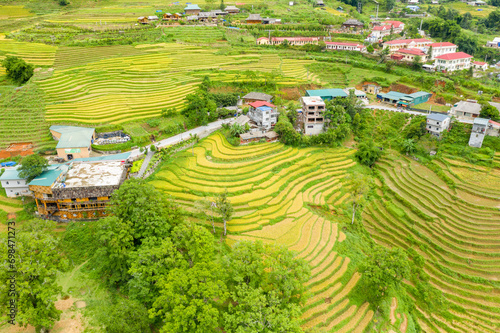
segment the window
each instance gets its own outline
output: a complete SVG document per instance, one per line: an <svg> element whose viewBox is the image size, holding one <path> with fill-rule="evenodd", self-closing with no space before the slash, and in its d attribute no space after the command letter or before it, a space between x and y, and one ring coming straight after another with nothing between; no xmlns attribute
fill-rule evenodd
<svg viewBox="0 0 500 333"><path fill-rule="evenodd" d="M310 125L306 127L310 128L314 128L313 127L312 125Z"/></svg>
<svg viewBox="0 0 500 333"><path fill-rule="evenodd" d="M4 183L7 185L10 183L8 181Z"/></svg>
<svg viewBox="0 0 500 333"><path fill-rule="evenodd" d="M18 182L17 180L17 184L20 184L19 180Z"/></svg>

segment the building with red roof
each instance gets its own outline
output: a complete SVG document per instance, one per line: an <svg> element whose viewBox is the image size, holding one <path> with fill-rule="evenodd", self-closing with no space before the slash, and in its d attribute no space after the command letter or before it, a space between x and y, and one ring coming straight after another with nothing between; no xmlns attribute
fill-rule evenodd
<svg viewBox="0 0 500 333"><path fill-rule="evenodd" d="M404 29L405 25L404 23L400 21L395 21L389 20L382 22L386 25L393 26L394 29L396 30L402 31Z"/></svg>
<svg viewBox="0 0 500 333"><path fill-rule="evenodd" d="M263 106L267 106L273 108L277 107L276 106L268 102L264 101L257 101L247 104L252 107L257 108Z"/></svg>
<svg viewBox="0 0 500 333"><path fill-rule="evenodd" d="M327 51L328 50L336 50L355 51L359 51L361 52L366 50L366 46L362 44L355 43L341 42L325 42Z"/></svg>
<svg viewBox="0 0 500 333"><path fill-rule="evenodd" d="M471 62L472 56L466 53L462 52L454 52L456 53L451 53L440 55L435 58L435 64L436 70L443 71L452 71L468 69L471 67Z"/></svg>
<svg viewBox="0 0 500 333"><path fill-rule="evenodd" d="M396 52L397 51L401 49L412 49L416 48L423 49L427 49L429 45L433 42L429 40L424 38L419 38L421 39L401 39L389 41L383 43L383 48L389 48L390 53Z"/></svg>
<svg viewBox="0 0 500 333"><path fill-rule="evenodd" d="M278 119L279 114L276 106L266 101L257 101L249 103L249 110L247 114L250 119L258 126L263 129L269 129L275 125Z"/></svg>
<svg viewBox="0 0 500 333"><path fill-rule="evenodd" d="M420 57L420 62L425 62L427 59L427 55L420 49L416 48L412 48L410 49L400 49L395 52L391 55L391 59L395 60L399 60L403 61L412 62L417 56Z"/></svg>
<svg viewBox="0 0 500 333"><path fill-rule="evenodd" d="M474 61L472 64L472 66L476 69L483 70L487 70L488 68L488 64L486 62Z"/></svg>
<svg viewBox="0 0 500 333"><path fill-rule="evenodd" d="M430 58L431 60L436 58L438 56L445 54L451 53L455 53L457 50L457 45L454 44L449 42L437 42L429 45L429 47L432 47Z"/></svg>
<svg viewBox="0 0 500 333"><path fill-rule="evenodd" d="M308 44L318 44L320 39L319 37L271 37L271 39L270 39L266 37L261 37L257 39L257 44L260 45L278 45L282 44L286 39L290 45L299 45L297 46Z"/></svg>
<svg viewBox="0 0 500 333"><path fill-rule="evenodd" d="M377 26L373 27L371 34L374 37L378 38L382 38L391 34L391 25L380 25L382 26Z"/></svg>

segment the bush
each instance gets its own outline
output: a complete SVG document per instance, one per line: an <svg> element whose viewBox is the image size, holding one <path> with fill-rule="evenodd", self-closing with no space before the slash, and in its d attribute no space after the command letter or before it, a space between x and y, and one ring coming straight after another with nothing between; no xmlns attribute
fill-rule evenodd
<svg viewBox="0 0 500 333"><path fill-rule="evenodd" d="M149 126L154 128L158 127L161 123L160 119L156 118L152 118L154 119L150 119L146 120L146 122Z"/></svg>

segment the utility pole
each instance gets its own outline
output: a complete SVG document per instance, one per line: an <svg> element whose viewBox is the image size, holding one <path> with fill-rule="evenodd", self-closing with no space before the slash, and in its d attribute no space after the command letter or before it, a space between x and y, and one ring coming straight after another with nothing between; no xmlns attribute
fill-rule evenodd
<svg viewBox="0 0 500 333"><path fill-rule="evenodd" d="M422 29L422 27L423 19L421 19L420 28L421 31Z"/></svg>
<svg viewBox="0 0 500 333"><path fill-rule="evenodd" d="M357 9L358 13L362 14L361 13L362 9L362 5L361 1L358 1L357 5Z"/></svg>
<svg viewBox="0 0 500 333"><path fill-rule="evenodd" d="M376 16L377 21L378 19L378 14L379 8L379 4L377 2Z"/></svg>

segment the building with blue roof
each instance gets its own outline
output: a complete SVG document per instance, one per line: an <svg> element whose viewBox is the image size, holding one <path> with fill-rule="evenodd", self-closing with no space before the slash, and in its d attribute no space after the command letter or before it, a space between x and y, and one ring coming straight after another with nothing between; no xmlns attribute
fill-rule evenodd
<svg viewBox="0 0 500 333"><path fill-rule="evenodd" d="M19 173L17 168L10 169L5 169L4 173L0 177L0 184L5 189L7 197L14 197L30 195L29 187L25 179L19 177Z"/></svg>
<svg viewBox="0 0 500 333"><path fill-rule="evenodd" d="M201 9L197 4L186 4L188 5L184 8L185 14L186 15L197 15L200 13Z"/></svg>
<svg viewBox="0 0 500 333"><path fill-rule="evenodd" d="M317 90L306 90L306 96L315 97L321 97L324 101L328 101L337 98L344 98L348 97L348 94L342 89L321 89Z"/></svg>
<svg viewBox="0 0 500 333"><path fill-rule="evenodd" d="M77 158L88 158L91 150L91 146L95 139L95 129L91 128L72 126L60 126L54 125L49 128L54 139L58 141L56 148L58 156L59 157L65 160L71 160Z"/></svg>
<svg viewBox="0 0 500 333"><path fill-rule="evenodd" d="M394 91L389 91L391 92L385 93L381 92L377 94L377 98L381 101L393 104L400 107L411 107L428 101L433 94L421 91L410 94L407 94Z"/></svg>

